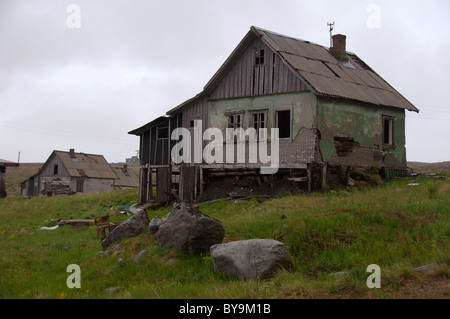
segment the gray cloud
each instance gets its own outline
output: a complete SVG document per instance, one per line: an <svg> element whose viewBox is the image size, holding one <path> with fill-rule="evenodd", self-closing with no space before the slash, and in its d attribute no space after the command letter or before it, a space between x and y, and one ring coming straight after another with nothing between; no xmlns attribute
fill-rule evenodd
<svg viewBox="0 0 450 319"><path fill-rule="evenodd" d="M146 123L199 92L236 46L252 25L325 45L330 42L326 22L336 21L334 33L347 34L348 50L353 51L422 111L419 115L407 112L407 151L410 160L441 161L450 159L450 151L443 148L449 135L450 108L447 99L449 61L446 57L450 44L444 28L450 14L450 3L446 1L406 1L299 1L213 0L164 1L124 0L21 1L5 0L0 3L0 102L2 113L0 117L0 157L12 159L21 151L23 161L44 161L53 149L67 149L74 146L78 151L103 154L110 161L121 161L132 155L138 147L138 138L126 133ZM81 29L67 28L67 6L73 2L81 7ZM370 14L367 9L372 2L380 7L380 28L368 28L367 21Z"/></svg>

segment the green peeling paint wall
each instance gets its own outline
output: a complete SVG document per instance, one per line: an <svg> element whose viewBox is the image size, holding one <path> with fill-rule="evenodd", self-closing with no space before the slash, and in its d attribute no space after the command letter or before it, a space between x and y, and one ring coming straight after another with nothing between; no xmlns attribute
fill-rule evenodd
<svg viewBox="0 0 450 319"><path fill-rule="evenodd" d="M334 138L335 134L342 134L350 137L360 144L361 149L368 150L381 150L385 152L383 161L380 166L387 167L406 167L405 130L405 111L401 109L382 107L327 98L319 98L317 108L318 129L321 131L320 149L323 161L328 162L337 157L336 149L334 143ZM394 118L394 145L391 147L383 147L383 116L389 116ZM365 162L360 164L367 166Z"/></svg>
<svg viewBox="0 0 450 319"><path fill-rule="evenodd" d="M264 112L266 115L266 126L268 129L268 141L270 141L271 128L276 127L276 111L291 110L290 138L280 138L279 143L279 167L284 168L299 167L316 161L319 153L318 148L318 135L316 127L315 129L317 99L311 92L298 92L296 93L290 93L251 97L219 100L211 102L210 115L209 122L211 127L220 128L224 133L227 126L227 116L236 112L242 113L242 128L245 130L252 125L250 115L252 111ZM248 160L248 151L245 156Z"/></svg>
<svg viewBox="0 0 450 319"><path fill-rule="evenodd" d="M270 137L270 128L274 127L275 110L278 108L291 107L293 111L291 136L295 137L302 128L310 129L314 128L317 100L314 94L306 91L301 93L291 93L262 96L231 99L212 101L210 111L210 127L216 127L224 131L227 126L227 117L224 115L228 112L239 111L244 111L243 121L244 125L244 129L248 128L249 122L249 112L256 110L267 110L267 123L268 133Z"/></svg>
<svg viewBox="0 0 450 319"><path fill-rule="evenodd" d="M300 93L290 93L210 101L209 126L219 128L224 132L227 126L227 114L239 111L243 112L243 128L247 129L250 124L249 115L251 111L266 111L267 117L266 125L270 141L270 128L275 127L275 113L277 109L288 108L292 110L291 135L291 140L280 143L280 162L287 165L295 163L328 162L351 166L377 166L393 168L406 168L405 129L405 111L401 109L391 108L330 98L316 97L312 92L302 92ZM348 136L358 143L348 157L338 156L334 139L336 135ZM394 145L389 147L383 145L383 116L389 116L394 118ZM312 149L317 147L317 152Z"/></svg>

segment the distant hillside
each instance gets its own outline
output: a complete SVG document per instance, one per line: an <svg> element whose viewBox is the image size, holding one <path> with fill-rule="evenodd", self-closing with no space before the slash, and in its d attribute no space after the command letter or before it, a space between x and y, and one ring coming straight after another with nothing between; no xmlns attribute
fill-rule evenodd
<svg viewBox="0 0 450 319"><path fill-rule="evenodd" d="M44 164L42 163L20 163L19 167L7 167L6 172L6 188L8 196L21 195L20 189L21 183L27 179L31 176L38 172L39 168Z"/></svg>
<svg viewBox="0 0 450 319"><path fill-rule="evenodd" d="M450 174L450 161L446 161L442 162L431 163L415 162L408 162L408 167L412 168L416 173L443 173Z"/></svg>

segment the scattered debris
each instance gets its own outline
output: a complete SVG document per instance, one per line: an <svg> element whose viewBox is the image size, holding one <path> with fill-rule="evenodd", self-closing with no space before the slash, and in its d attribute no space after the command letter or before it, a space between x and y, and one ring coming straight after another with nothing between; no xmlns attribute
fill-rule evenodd
<svg viewBox="0 0 450 319"><path fill-rule="evenodd" d="M38 228L41 230L54 230L58 228L60 226L58 225L51 227L42 227Z"/></svg>
<svg viewBox="0 0 450 319"><path fill-rule="evenodd" d="M413 269L415 271L424 271L428 270L435 265L431 264L428 264L426 265L420 266Z"/></svg>
<svg viewBox="0 0 450 319"><path fill-rule="evenodd" d="M59 221L58 225L60 226L69 225L73 227L88 226L94 225L95 221L94 219L73 219L71 220L63 220Z"/></svg>
<svg viewBox="0 0 450 319"><path fill-rule="evenodd" d="M407 184L407 186L417 186L420 184L418 183L411 183Z"/></svg>

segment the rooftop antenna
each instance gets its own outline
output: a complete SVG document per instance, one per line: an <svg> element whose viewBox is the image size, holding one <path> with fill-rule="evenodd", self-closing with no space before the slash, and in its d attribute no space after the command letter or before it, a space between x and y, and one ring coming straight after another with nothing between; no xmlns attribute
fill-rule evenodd
<svg viewBox="0 0 450 319"><path fill-rule="evenodd" d="M333 44L332 41L332 33L335 22L329 23L331 22L327 22L327 26L329 26L330 38L330 46L331 48Z"/></svg>

